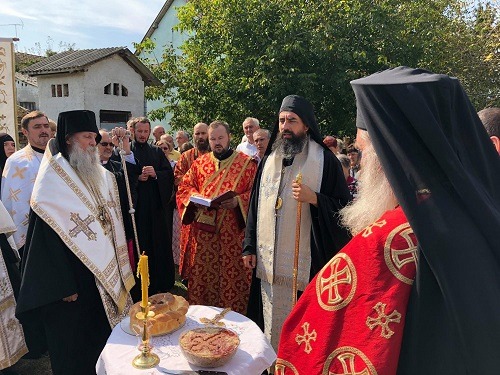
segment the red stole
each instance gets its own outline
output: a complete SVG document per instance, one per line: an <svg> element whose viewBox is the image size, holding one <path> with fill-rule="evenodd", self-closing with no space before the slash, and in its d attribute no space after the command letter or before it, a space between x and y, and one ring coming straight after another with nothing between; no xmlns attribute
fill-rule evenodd
<svg viewBox="0 0 500 375"><path fill-rule="evenodd" d="M396 374L408 300L416 270L417 258L417 241L401 208L386 212L382 217L359 233L335 256L331 259L311 282L306 289L284 324L280 339L276 372L281 375L340 374L387 375Z"/></svg>

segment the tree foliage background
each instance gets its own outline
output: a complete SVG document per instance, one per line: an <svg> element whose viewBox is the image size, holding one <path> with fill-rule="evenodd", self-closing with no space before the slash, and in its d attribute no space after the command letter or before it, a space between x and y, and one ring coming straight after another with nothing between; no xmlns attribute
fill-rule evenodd
<svg viewBox="0 0 500 375"><path fill-rule="evenodd" d="M282 98L289 94L303 95L313 103L323 134L345 135L354 133L355 112L355 98L350 86L350 81L384 69L401 65L425 68L437 73L443 73L459 77L477 110L490 106L500 106L500 11L499 0L479 3L455 0L191 0L178 10L179 30L191 36L181 47L182 54L167 45L162 56L149 55L145 62L164 84L147 90L147 99L164 99L165 107L148 114L151 118L161 120L167 111L173 113L171 127L191 129L198 121L226 120L236 134L241 135L241 123L246 116L258 117L268 129L274 124ZM152 53L154 45L150 39L136 46L138 51Z"/></svg>

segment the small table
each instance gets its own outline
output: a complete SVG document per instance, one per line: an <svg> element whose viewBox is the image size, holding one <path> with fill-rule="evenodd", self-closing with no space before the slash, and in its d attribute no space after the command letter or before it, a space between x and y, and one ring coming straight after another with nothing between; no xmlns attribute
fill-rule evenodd
<svg viewBox="0 0 500 375"><path fill-rule="evenodd" d="M194 305L189 307L185 325L176 331L166 335L152 337L150 341L153 347L153 352L159 356L160 362L157 367L147 370L140 370L132 367L132 361L139 353L138 346L140 341L139 337L131 334L128 325L128 317L114 328L96 364L97 375L131 375L135 374L150 375L164 374L158 369L173 370L201 370L202 368L189 364L183 355L178 344L180 336L184 331L203 326L198 319L202 317L212 318L223 309L222 308ZM214 370L226 372L230 375L259 375L266 369L272 365L276 359L276 354L265 336L255 323L241 314L231 311L220 321L225 323L226 327L238 333L240 340L240 346L232 359L225 365Z"/></svg>

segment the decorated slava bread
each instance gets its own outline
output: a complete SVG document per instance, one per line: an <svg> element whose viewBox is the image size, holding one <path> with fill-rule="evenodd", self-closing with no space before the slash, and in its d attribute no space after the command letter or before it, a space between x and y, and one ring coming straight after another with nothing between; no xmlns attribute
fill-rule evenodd
<svg viewBox="0 0 500 375"><path fill-rule="evenodd" d="M189 304L183 297L169 293L161 293L149 297L149 302L151 303L150 310L155 313L154 317L149 318L148 325L150 328L150 334L156 336L166 334L175 331L185 323L186 319L186 314L188 310ZM141 311L140 302L134 304L130 310L130 329L137 334L142 333L143 322L136 317L136 314Z"/></svg>
<svg viewBox="0 0 500 375"><path fill-rule="evenodd" d="M204 327L202 328L196 328L185 332L180 336L179 343L183 354L189 362L200 367L206 367L208 368L221 366L228 362L236 352L240 342L238 335L232 331L222 327Z"/></svg>

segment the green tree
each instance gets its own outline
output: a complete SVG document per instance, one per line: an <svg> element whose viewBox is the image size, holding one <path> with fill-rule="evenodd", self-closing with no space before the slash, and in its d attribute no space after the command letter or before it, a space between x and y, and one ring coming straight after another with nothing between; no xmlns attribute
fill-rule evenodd
<svg viewBox="0 0 500 375"><path fill-rule="evenodd" d="M469 93L474 104L479 108L499 102L498 28L499 10L490 3L473 6L457 0L269 0L192 0L178 10L179 30L192 36L181 46L181 55L171 47L166 48L161 59L145 59L146 63L163 82L163 86L149 89L146 94L149 99L164 98L165 107L150 114L153 119L161 119L167 111L173 113L172 126L189 128L199 120L225 119L236 133L241 136L241 123L246 116L253 116L261 119L265 126L272 127L282 98L291 93L303 95L314 104L321 130L325 134L349 134L354 132L355 102L349 81L383 69L403 65L426 68L437 72L455 75L461 79ZM136 47L141 51L152 51L154 45L149 39Z"/></svg>

